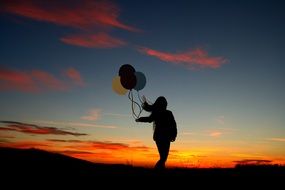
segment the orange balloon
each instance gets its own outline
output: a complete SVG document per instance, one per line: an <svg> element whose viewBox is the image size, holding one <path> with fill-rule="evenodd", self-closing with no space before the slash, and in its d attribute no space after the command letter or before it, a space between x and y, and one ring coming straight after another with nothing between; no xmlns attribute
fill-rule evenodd
<svg viewBox="0 0 285 190"><path fill-rule="evenodd" d="M125 95L128 90L123 87L120 81L120 76L115 76L112 81L112 86L113 92L114 90L117 94L121 95Z"/></svg>

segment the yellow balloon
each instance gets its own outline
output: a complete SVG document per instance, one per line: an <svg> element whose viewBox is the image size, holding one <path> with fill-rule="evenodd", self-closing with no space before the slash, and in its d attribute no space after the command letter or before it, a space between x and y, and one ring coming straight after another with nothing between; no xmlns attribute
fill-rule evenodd
<svg viewBox="0 0 285 190"><path fill-rule="evenodd" d="M128 90L124 88L121 84L120 80L120 76L115 76L112 81L112 86L113 92L114 90L117 94L121 95L125 95Z"/></svg>

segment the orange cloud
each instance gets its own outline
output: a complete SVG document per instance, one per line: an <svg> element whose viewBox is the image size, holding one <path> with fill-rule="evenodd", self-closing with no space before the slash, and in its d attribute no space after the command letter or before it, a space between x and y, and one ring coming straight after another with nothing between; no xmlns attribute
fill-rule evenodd
<svg viewBox="0 0 285 190"><path fill-rule="evenodd" d="M176 64L181 64L186 66L191 69L200 68L219 68L222 64L226 63L226 59L222 57L213 57L209 56L207 52L204 50L199 48L180 53L171 53L159 51L144 47L140 47L138 50L142 53L151 56L155 57L163 61L170 62Z"/></svg>
<svg viewBox="0 0 285 190"><path fill-rule="evenodd" d="M44 135L50 134L57 135L69 135L78 136L87 135L87 134L72 132L67 131L63 130L53 127L48 127L31 124L19 122L11 121L0 121L2 123L6 125L6 127L0 127L0 130L5 131L14 131L31 134Z"/></svg>
<svg viewBox="0 0 285 190"><path fill-rule="evenodd" d="M71 35L67 36L60 39L63 42L70 45L75 45L90 48L112 48L126 45L126 42L122 40L112 37L106 33L101 33L103 32L96 34L89 34Z"/></svg>
<svg viewBox="0 0 285 190"><path fill-rule="evenodd" d="M85 151L92 150L101 150L120 151L146 151L150 150L150 148L145 146L130 146L129 144L123 143L119 143L108 141L96 141L76 140L71 140L53 139L48 139L48 141L62 143L68 143L69 145L65 147L76 149L85 150Z"/></svg>
<svg viewBox="0 0 285 190"><path fill-rule="evenodd" d="M59 153L68 155L74 157L84 157L88 156L87 157L91 155L94 155L94 153L88 151L84 151L70 150L64 150L60 151L56 151Z"/></svg>
<svg viewBox="0 0 285 190"><path fill-rule="evenodd" d="M259 164L267 164L272 162L272 160L258 159L243 159L245 160L232 161L234 162L241 165L245 165L254 164L254 165Z"/></svg>
<svg viewBox="0 0 285 190"><path fill-rule="evenodd" d="M16 140L4 142L0 142L0 147L25 148L36 148L64 154L70 156L91 161L95 162L110 163L125 163L130 159L134 159L131 163L135 162L137 166L138 165L149 163L149 161L154 162L158 154L155 149L145 146L132 146L128 144L108 141L96 141L76 140L50 139L45 140L36 141L30 140L18 141Z"/></svg>
<svg viewBox="0 0 285 190"><path fill-rule="evenodd" d="M6 138L4 139L9 138L15 138L15 136L2 134L0 132L0 138L4 138L2 139Z"/></svg>
<svg viewBox="0 0 285 190"><path fill-rule="evenodd" d="M277 142L285 142L285 138L269 138L266 140Z"/></svg>
<svg viewBox="0 0 285 190"><path fill-rule="evenodd" d="M75 84L80 86L84 86L85 84L82 78L80 72L75 69L71 67L67 69L64 72L65 75L72 80Z"/></svg>
<svg viewBox="0 0 285 190"><path fill-rule="evenodd" d="M90 142L90 146L94 149L112 150L125 150L129 148L129 146L127 144L121 143L106 142L94 141L92 142Z"/></svg>
<svg viewBox="0 0 285 190"><path fill-rule="evenodd" d="M149 156L150 153L156 151L156 150L149 147L143 146L131 146L125 143L120 143L108 141L89 141L73 142L73 140L69 140L64 142L59 143L65 144L64 149L65 150L75 151L75 152L64 152L64 154L75 157L95 162L110 163L125 163L129 159L135 159L132 161L139 163L143 163L145 164L151 160L155 161L155 157L158 153L152 155L154 156ZM91 152L93 154L84 154L76 153L76 151ZM51 141L55 142L56 138ZM147 162L146 160L147 157Z"/></svg>
<svg viewBox="0 0 285 190"><path fill-rule="evenodd" d="M58 142L63 143L61 142L74 143L80 143L83 141L79 140L69 140L55 139L47 139L47 141L54 142Z"/></svg>

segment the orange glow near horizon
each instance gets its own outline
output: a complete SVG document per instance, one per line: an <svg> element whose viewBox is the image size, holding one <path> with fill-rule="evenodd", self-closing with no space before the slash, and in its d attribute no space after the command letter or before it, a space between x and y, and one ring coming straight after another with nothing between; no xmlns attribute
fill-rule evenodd
<svg viewBox="0 0 285 190"><path fill-rule="evenodd" d="M20 149L31 148L35 148L58 153L96 163L117 164L125 164L134 166L153 167L159 157L158 153L155 147L137 146L131 146L127 144L119 143L88 141L75 141L77 140L69 141L51 140L49 141L21 141L0 143L0 147L22 148ZM167 162L167 167L196 168L231 168L235 166L234 160L240 159L236 156L231 156L215 154L211 153L211 150L205 149L201 151L189 150L171 150ZM284 164L284 161L275 161L274 164Z"/></svg>

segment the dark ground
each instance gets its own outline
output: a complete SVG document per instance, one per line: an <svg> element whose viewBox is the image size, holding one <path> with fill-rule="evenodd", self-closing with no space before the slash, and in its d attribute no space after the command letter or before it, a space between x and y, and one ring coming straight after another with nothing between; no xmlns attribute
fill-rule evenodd
<svg viewBox="0 0 285 190"><path fill-rule="evenodd" d="M243 167L223 169L219 168L203 169L185 169L181 168L171 169L167 169L164 171L156 171L152 169L143 168L126 165L97 164L55 153L47 152L42 150L32 149L22 149L0 148L0 160L1 186L7 189L13 189L17 187L21 187L21 189L46 189L51 187L57 189L60 187L69 188L81 187L78 189L104 189L110 187L120 189L174 189L191 189L194 187L204 188L202 187L233 189L246 189L250 187L255 189L260 187L274 189L284 189L285 185L285 167L275 165Z"/></svg>

